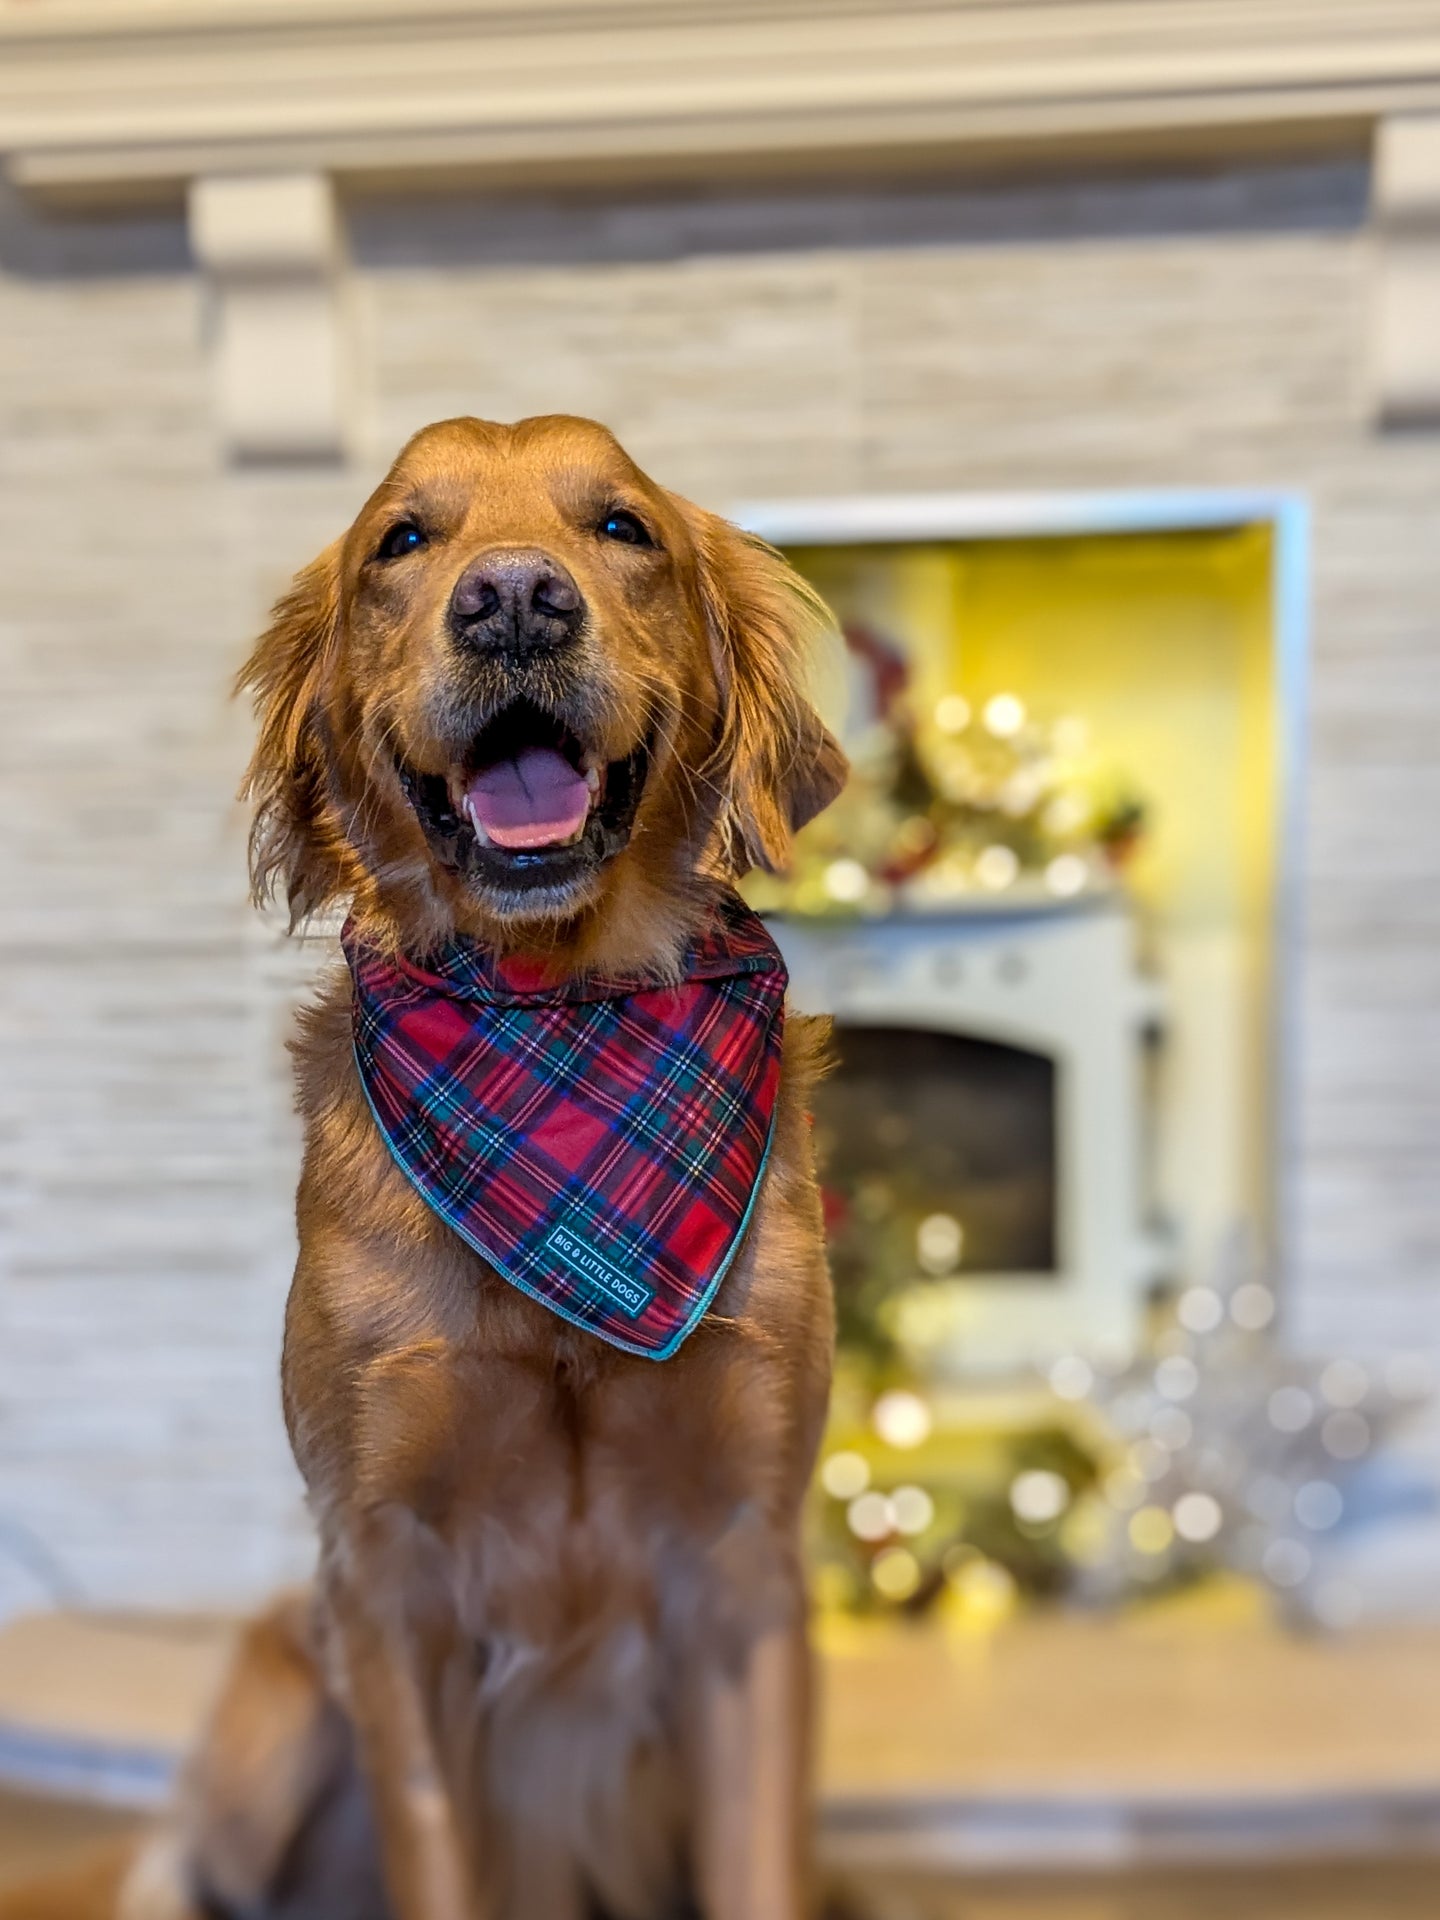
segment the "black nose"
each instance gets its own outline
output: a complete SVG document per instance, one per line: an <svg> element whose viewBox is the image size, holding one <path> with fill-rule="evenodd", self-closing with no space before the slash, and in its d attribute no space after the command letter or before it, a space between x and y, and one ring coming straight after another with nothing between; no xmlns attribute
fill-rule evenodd
<svg viewBox="0 0 1440 1920"><path fill-rule="evenodd" d="M527 652L562 646L575 636L584 615L584 602L575 581L564 566L540 550L492 549L471 563L457 581L450 601L450 619L455 638L468 647L494 652Z"/></svg>

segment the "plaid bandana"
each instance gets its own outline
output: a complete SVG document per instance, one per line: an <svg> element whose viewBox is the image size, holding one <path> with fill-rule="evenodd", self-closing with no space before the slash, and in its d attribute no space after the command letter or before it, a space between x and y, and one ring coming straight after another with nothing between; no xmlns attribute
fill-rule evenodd
<svg viewBox="0 0 1440 1920"><path fill-rule="evenodd" d="M768 1155L779 1081L786 974L779 952L761 922L734 895L725 897L674 986L638 978L547 982L533 962L498 961L475 942L457 939L421 963L366 948L348 923L341 938L352 975L355 1053L365 1094L392 1157L429 1206L508 1281L566 1319L630 1353L661 1360L672 1355L705 1313L742 1239Z"/></svg>

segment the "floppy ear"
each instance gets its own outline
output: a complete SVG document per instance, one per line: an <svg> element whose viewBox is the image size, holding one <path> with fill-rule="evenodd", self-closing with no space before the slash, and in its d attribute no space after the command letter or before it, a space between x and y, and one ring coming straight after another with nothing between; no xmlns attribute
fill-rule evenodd
<svg viewBox="0 0 1440 1920"><path fill-rule="evenodd" d="M250 691L258 720L258 738L239 793L254 807L249 849L252 895L259 905L280 890L289 904L291 926L324 905L344 887L344 840L330 802L320 697L326 663L339 623L339 545L337 541L297 575L289 591L277 602L270 621L236 680L236 692Z"/></svg>
<svg viewBox="0 0 1440 1920"><path fill-rule="evenodd" d="M720 791L721 858L737 878L754 865L774 873L789 865L792 835L825 808L842 789L849 770L845 755L811 704L803 687L808 654L834 622L822 599L773 548L713 514L689 508L697 552L698 574L722 705L718 735L708 772Z"/></svg>

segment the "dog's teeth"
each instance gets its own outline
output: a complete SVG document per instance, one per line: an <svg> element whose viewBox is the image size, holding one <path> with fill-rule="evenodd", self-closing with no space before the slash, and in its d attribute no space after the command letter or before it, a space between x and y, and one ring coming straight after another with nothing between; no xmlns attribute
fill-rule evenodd
<svg viewBox="0 0 1440 1920"><path fill-rule="evenodd" d="M482 846L488 846L492 844L490 836L478 817L472 801L467 795L464 805L464 810L477 839Z"/></svg>
<svg viewBox="0 0 1440 1920"><path fill-rule="evenodd" d="M586 763L585 772L585 783L592 797L598 795L600 784L600 770L598 766Z"/></svg>

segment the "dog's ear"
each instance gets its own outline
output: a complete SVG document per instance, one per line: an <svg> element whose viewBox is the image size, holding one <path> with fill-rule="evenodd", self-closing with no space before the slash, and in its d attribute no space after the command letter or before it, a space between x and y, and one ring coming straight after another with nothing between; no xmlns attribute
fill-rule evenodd
<svg viewBox="0 0 1440 1920"><path fill-rule="evenodd" d="M292 927L343 890L345 844L329 800L321 695L327 664L334 648L340 617L339 542L302 570L274 608L271 619L237 678L236 690L252 695L258 723L257 742L241 787L241 798L251 802L250 872L253 895L258 905L280 891L288 902Z"/></svg>
<svg viewBox="0 0 1440 1920"><path fill-rule="evenodd" d="M736 878L755 865L773 873L788 867L793 834L824 809L842 789L849 770L845 755L811 704L804 686L812 649L834 624L828 609L813 588L770 546L719 517L685 504L697 555L697 572L722 709L708 776L719 790L720 859Z"/></svg>

